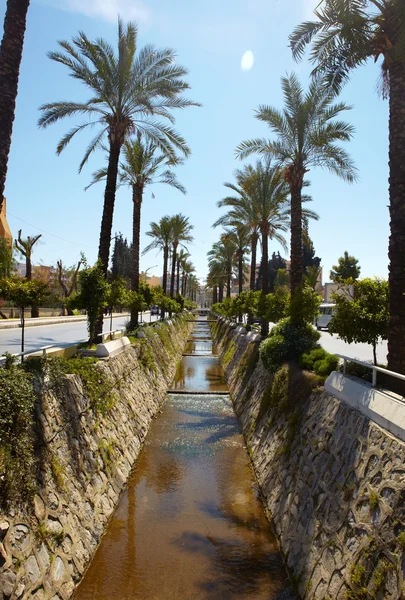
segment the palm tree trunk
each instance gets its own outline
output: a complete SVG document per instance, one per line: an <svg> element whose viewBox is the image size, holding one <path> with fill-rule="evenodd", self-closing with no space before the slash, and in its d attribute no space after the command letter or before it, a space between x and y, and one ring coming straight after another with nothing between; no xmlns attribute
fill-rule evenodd
<svg viewBox="0 0 405 600"><path fill-rule="evenodd" d="M405 234L405 94L405 66L398 61L391 66L389 76L390 85L389 116L389 158L390 174L389 181L390 203L389 273L389 304L390 316L388 326L388 369L405 375Z"/></svg>
<svg viewBox="0 0 405 600"><path fill-rule="evenodd" d="M227 276L227 290L226 297L229 298L231 297L231 276L229 273Z"/></svg>
<svg viewBox="0 0 405 600"><path fill-rule="evenodd" d="M219 286L219 302L221 303L223 300L223 294L224 288L222 282Z"/></svg>
<svg viewBox="0 0 405 600"><path fill-rule="evenodd" d="M171 281L170 290L170 298L173 298L174 294L175 275L175 271L177 254L177 242L173 242L172 257Z"/></svg>
<svg viewBox="0 0 405 600"><path fill-rule="evenodd" d="M139 276L140 254L140 235L141 211L143 192L142 188L134 185L132 188L133 210L133 226L132 249L131 287L131 291L139 292ZM138 311L131 308L130 323L130 329L133 330L138 326Z"/></svg>
<svg viewBox="0 0 405 600"><path fill-rule="evenodd" d="M254 232L251 237L251 260L250 283L250 290L253 291L255 290L256 272L256 263L257 249L258 235Z"/></svg>
<svg viewBox="0 0 405 600"><path fill-rule="evenodd" d="M302 184L294 182L290 184L291 194L291 258L290 271L291 293L291 317L292 321L298 324L302 321L300 301L300 293L302 288L303 278L302 251L302 200L301 196L302 190Z"/></svg>
<svg viewBox="0 0 405 600"><path fill-rule="evenodd" d="M217 286L213 286L213 304L216 304L218 301L218 288Z"/></svg>
<svg viewBox="0 0 405 600"><path fill-rule="evenodd" d="M184 285L185 281L185 273L183 270L182 274L181 285L181 293L184 297L185 295Z"/></svg>
<svg viewBox="0 0 405 600"><path fill-rule="evenodd" d="M110 248L114 208L118 171L119 159L121 147L121 143L117 141L110 141L110 146L106 185L105 191L103 212L100 235L99 250L98 257L101 263L103 273L107 277ZM95 327L95 335L94 342L103 331L103 311L101 311Z"/></svg>
<svg viewBox="0 0 405 600"><path fill-rule="evenodd" d="M262 258L261 262L262 280L262 291L263 296L268 294L269 281L268 272L268 229L265 227L263 227L261 232L262 234Z"/></svg>
<svg viewBox="0 0 405 600"><path fill-rule="evenodd" d="M243 289L243 254L241 250L239 250L238 255L238 277L239 281L238 290L239 295L242 293Z"/></svg>
<svg viewBox="0 0 405 600"><path fill-rule="evenodd" d="M179 296L180 292L180 264L178 260L177 261L177 272L176 279L177 277L176 286L177 293Z"/></svg>
<svg viewBox="0 0 405 600"><path fill-rule="evenodd" d="M166 296L167 290L167 284L168 264L168 247L166 246L164 247L163 260L163 283L162 281L163 292Z"/></svg>
<svg viewBox="0 0 405 600"><path fill-rule="evenodd" d="M26 21L30 0L8 0L4 22L4 32L0 48L0 167L0 211L2 206L12 134L20 69L26 26Z"/></svg>

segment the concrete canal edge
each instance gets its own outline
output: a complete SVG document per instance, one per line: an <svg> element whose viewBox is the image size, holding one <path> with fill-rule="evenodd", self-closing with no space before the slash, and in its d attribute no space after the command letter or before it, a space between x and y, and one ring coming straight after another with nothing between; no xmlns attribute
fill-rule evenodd
<svg viewBox="0 0 405 600"><path fill-rule="evenodd" d="M296 384L294 390L296 396L294 410L272 409L270 393L274 379L264 368L258 356L259 341L230 327L229 323L220 320L212 326L213 338L226 373L232 400L243 430L252 462L261 490L264 503L271 514L281 547L299 594L305 600L360 600L364 598L399 600L405 597L405 444L351 407L320 389L308 394Z"/></svg>
<svg viewBox="0 0 405 600"><path fill-rule="evenodd" d="M48 442L42 460L40 479L32 505L25 508L12 508L8 514L0 514L0 599L68 600L72 595L96 549L136 460L152 420L164 399L173 378L192 324L182 316L164 325L160 324L156 332L116 356L98 363L97 367L102 369L112 383L117 382L116 402L111 410L101 417L88 408L89 403L79 376L66 375L63 399L49 388L41 396L41 401L37 408L44 438ZM146 343L149 347L145 353L142 348Z"/></svg>

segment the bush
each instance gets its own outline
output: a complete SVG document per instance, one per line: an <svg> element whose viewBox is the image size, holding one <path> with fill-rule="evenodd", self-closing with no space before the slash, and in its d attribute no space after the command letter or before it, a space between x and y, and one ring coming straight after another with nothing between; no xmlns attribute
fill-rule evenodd
<svg viewBox="0 0 405 600"><path fill-rule="evenodd" d="M339 359L334 355L328 353L322 348L317 348L307 353L303 354L300 359L300 364L302 368L312 371L321 376L328 376L333 371L337 370L339 362Z"/></svg>
<svg viewBox="0 0 405 600"><path fill-rule="evenodd" d="M288 352L288 345L286 339L280 335L276 335L269 337L260 344L260 357L266 367L271 373L275 373L286 359Z"/></svg>
<svg viewBox="0 0 405 600"><path fill-rule="evenodd" d="M31 433L35 396L32 377L21 368L13 366L9 369L0 369L0 501L3 507L28 500L33 490L33 464L34 458L33 441Z"/></svg>
<svg viewBox="0 0 405 600"><path fill-rule="evenodd" d="M279 322L271 331L268 338L260 345L260 356L267 369L271 372L276 372L283 362L296 361L304 353L311 351L315 347L320 335L310 324L294 325L288 317Z"/></svg>

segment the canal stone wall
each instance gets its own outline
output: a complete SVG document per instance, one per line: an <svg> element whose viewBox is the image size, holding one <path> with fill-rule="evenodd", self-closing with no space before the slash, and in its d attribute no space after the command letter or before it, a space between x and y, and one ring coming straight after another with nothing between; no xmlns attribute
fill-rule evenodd
<svg viewBox="0 0 405 600"><path fill-rule="evenodd" d="M181 318L168 325L160 325L160 335L155 332L120 354L98 364L118 390L115 405L103 416L90 410L81 379L74 375L69 375L62 381L64 393L55 394L52 388L44 391L37 409L44 442L38 459L41 463L40 479L32 506L0 515L0 599L69 600L98 544L138 455L152 419L157 413L175 373L176 367L191 325Z"/></svg>
<svg viewBox="0 0 405 600"><path fill-rule="evenodd" d="M293 409L273 409L268 395L275 379L264 368L258 356L259 341L255 335L237 330L221 319L211 329L226 373L235 409L240 421L265 505L269 509L282 551L301 597L306 600L398 600L405 597L404 577L405 569L405 444L351 408L320 389L302 394L294 379L298 376L292 372L290 384L297 403Z"/></svg>

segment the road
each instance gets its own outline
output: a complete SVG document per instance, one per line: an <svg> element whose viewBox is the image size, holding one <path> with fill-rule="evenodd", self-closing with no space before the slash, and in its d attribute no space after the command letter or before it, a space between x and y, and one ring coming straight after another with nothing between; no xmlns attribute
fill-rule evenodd
<svg viewBox="0 0 405 600"><path fill-rule="evenodd" d="M85 321L69 323L44 325L25 328L25 350L33 350L50 345L67 346L67 345L88 340L87 331L87 323ZM8 329L0 330L0 355L7 351L14 354L20 352L21 342L21 328ZM124 328L129 316L113 317L113 329L119 329ZM104 321L104 332L110 331L110 318L106 317ZM143 314L143 318L148 322L150 317L149 312ZM152 316L153 321L159 318L158 316Z"/></svg>
<svg viewBox="0 0 405 600"><path fill-rule="evenodd" d="M367 344L348 344L338 338L336 334L331 334L326 331L321 331L320 343L327 352L345 355L353 358L357 358L362 361L373 361L373 355L372 346ZM377 360L379 364L387 365L387 342L383 341L377 345Z"/></svg>
<svg viewBox="0 0 405 600"><path fill-rule="evenodd" d="M338 338L337 334L331 334L325 330L320 330L321 337L319 342L326 351L333 354L339 354L358 359L365 362L373 362L373 355L372 346L367 344L349 344ZM385 341L378 344L377 349L377 360L379 364L386 365L387 363L387 342ZM276 324L270 323L270 329Z"/></svg>

